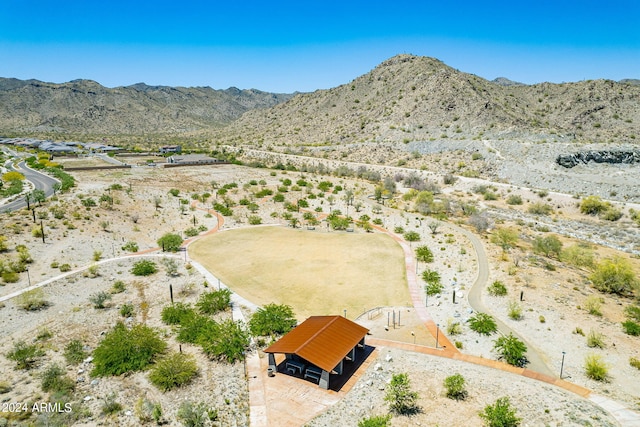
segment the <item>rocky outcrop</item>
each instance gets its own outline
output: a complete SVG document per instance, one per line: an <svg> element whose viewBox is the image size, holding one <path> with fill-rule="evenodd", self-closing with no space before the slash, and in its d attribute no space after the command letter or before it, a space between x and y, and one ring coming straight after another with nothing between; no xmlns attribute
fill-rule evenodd
<svg viewBox="0 0 640 427"><path fill-rule="evenodd" d="M560 155L556 158L556 163L566 168L571 168L581 163L583 164L587 164L591 161L598 163L623 164L629 164L640 163L640 151L636 150L631 151L590 151L580 152L572 154Z"/></svg>

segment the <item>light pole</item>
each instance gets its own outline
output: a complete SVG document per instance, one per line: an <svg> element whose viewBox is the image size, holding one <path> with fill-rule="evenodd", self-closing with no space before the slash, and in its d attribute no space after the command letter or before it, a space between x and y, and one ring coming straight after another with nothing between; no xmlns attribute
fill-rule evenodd
<svg viewBox="0 0 640 427"><path fill-rule="evenodd" d="M29 287L31 287L31 283L29 270L27 267L26 270L28 278L28 283Z"/></svg>
<svg viewBox="0 0 640 427"><path fill-rule="evenodd" d="M411 335L413 336L414 340L414 346L416 342L416 337L414 331L411 331Z"/></svg>
<svg viewBox="0 0 640 427"><path fill-rule="evenodd" d="M562 357L560 373L560 379L562 379L563 375L563 370L565 355L566 354L565 351L562 351Z"/></svg>
<svg viewBox="0 0 640 427"><path fill-rule="evenodd" d="M440 346L438 345L439 333L439 323L437 323L436 326L437 326L436 333L436 349Z"/></svg>

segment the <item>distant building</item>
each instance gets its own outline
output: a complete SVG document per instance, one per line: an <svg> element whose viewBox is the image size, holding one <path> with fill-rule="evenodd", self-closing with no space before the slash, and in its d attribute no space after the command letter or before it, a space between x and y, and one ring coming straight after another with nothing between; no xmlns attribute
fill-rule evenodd
<svg viewBox="0 0 640 427"><path fill-rule="evenodd" d="M168 164L181 165L213 164L220 162L217 159L209 157L208 155L200 154L186 154L188 155L172 156L168 157L167 160Z"/></svg>
<svg viewBox="0 0 640 427"><path fill-rule="evenodd" d="M182 149L180 145L168 145L160 147L160 152L161 154L172 153L181 153Z"/></svg>

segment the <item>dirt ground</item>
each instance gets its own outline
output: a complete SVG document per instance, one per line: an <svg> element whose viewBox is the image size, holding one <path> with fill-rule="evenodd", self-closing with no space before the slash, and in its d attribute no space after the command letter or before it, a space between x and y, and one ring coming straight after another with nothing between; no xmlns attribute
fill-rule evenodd
<svg viewBox="0 0 640 427"><path fill-rule="evenodd" d="M168 232L182 233L191 227L215 228L216 217L207 212L219 198L212 196L197 209L190 207L193 193L215 193L213 187L236 181L240 185L226 195L237 202L257 188L249 180L265 180L263 187L276 189L286 177L294 182L302 176L315 184L326 179L353 189L363 204L362 213L381 220L389 230L397 226L420 232L421 243L429 246L435 254L434 264L418 266L418 275L427 268L438 270L445 288L441 296L428 299L428 313L442 326L444 334L449 320L466 320L471 314L466 294L476 277L478 262L471 245L456 227L456 218L442 224L436 235L427 228L428 220L399 209L380 207L381 213L374 213L375 203L367 197L374 189L367 182L306 174L223 165L168 170L144 167L121 171L75 172L78 187L35 210L45 226L46 244L32 234L35 224L26 210L0 217L10 251L2 255L13 260L17 255L13 247L26 243L33 260L18 282L0 286L0 297L61 274L58 265L68 262L72 269L91 266L97 251L102 259L127 255L122 246L129 241L137 242L140 251L154 248L159 237ZM497 316L527 339L527 344L541 352L549 367L558 373L564 351L564 373L570 381L640 410L640 371L629 365L629 357L640 357L638 338L623 334L620 325L628 299L598 294L587 282L588 272L551 260L553 271L531 253L530 238L540 232L512 219L498 225L521 227L522 242L505 256L497 246L483 239L489 257L490 281L502 280L508 288L508 297L499 298L483 293L483 302ZM88 352L94 349L103 333L119 318L118 307L129 300L138 307L137 321L143 321L139 308L144 300L150 304L147 323L165 329L173 350L177 346L169 330L160 324L157 314L168 297L168 283L174 283L174 289L195 290L184 299L194 299L203 289L203 278L181 266L181 275L174 280L161 271L143 284L144 294L140 294L130 274L130 259L98 265L100 275L94 279L80 272L43 287L49 308L34 313L16 308L14 299L0 303L0 354L5 355L17 340L36 341L40 331L48 330L53 336L43 342L48 354L33 372L15 370L7 358L0 355L0 367L11 389L0 397L5 401L45 400L48 396L41 392L38 375L52 362L62 360L61 351L70 339L78 337L85 341ZM556 395L556 390L535 382L521 388L511 375L477 368L416 359L418 355L393 353L393 359L407 361L384 367L384 374L374 371L334 410L352 412L351 422L375 410L385 410L380 397L390 372L406 370L419 393L424 412L417 421L428 426L435 415L444 413L448 418L439 418L441 425L471 425L478 421L477 412L488 402L505 394L511 395L531 426L551 412L548 425L573 425L586 423L579 413L585 399ZM242 364L227 367L204 360L196 349L184 349L197 355L201 374L196 383L177 393L163 394L150 385L144 374L101 380L93 386L86 373L90 366L67 367L67 374L78 381L78 401L93 415L81 421L86 425L136 425L135 404L140 395L162 403L167 418L175 424L176 402L182 399L202 400L221 409L230 422L246 426L248 414L248 399ZM394 294L378 315L366 313L358 319L370 328L374 336L426 345L435 343L402 298ZM442 375L459 369L468 381L473 398L462 406L440 398ZM492 349L494 337L478 336L463 324L462 333L448 338L461 343L462 352L495 359ZM108 310L95 310L87 298L96 291L109 289L118 278L130 284L127 292L115 295ZM600 354L609 365L610 381L602 383L585 378L583 366L585 355ZM341 256L348 265L355 264L353 255L371 253L371 238L381 247L388 237L356 231L339 235L367 248ZM224 230L241 229L250 236L272 227L248 227L246 207L236 204L233 216L225 218ZM264 224L287 225L275 212L283 213L282 204L266 202L258 210ZM106 418L100 414L101 405L112 391L125 408L116 418ZM309 200L311 210L349 209L339 194L331 205L326 197ZM519 300L520 292L524 292L524 319L515 322L507 317L507 303ZM606 347L602 349L587 348L586 337L575 332L579 326L587 335L591 329L603 335ZM383 303L372 304L368 290L360 292L361 303L353 303L347 318ZM602 298L602 316L589 315L582 307L590 294ZM566 197L559 220L580 218L570 195ZM286 254L283 249L248 241L253 249L273 256ZM618 252L638 265L638 260L613 249L593 245L599 259ZM400 327L389 328L388 318L393 310L401 313ZM358 259L375 272L389 259L381 254L379 263ZM214 249L218 252L243 250L231 242ZM328 283L337 271L319 268L323 279ZM287 200L297 200L306 193L302 190L287 192ZM479 200L478 196L460 187L460 197ZM92 197L97 205L86 209L81 200ZM355 390L375 389L373 400ZM225 231L209 239L232 238L232 231ZM286 255L280 262L286 263L297 256L299 252ZM65 211L63 218L56 218L53 207ZM172 187L181 190L178 197L167 194ZM588 417L597 416L598 410L589 406ZM260 294L266 303L278 297ZM247 261L234 254L233 264ZM113 203L99 200L105 195L111 195ZM394 425L409 425L406 421L393 419ZM306 308L294 306L294 311L302 314ZM553 402L568 402L574 410ZM317 425L332 425L327 417ZM592 418L591 425L608 425ZM334 233L322 233L317 235L330 239ZM313 233L304 229L286 233ZM452 290L456 290L457 302L452 302ZM224 281L233 288L234 277ZM120 189L110 189L113 183L122 185ZM563 238L567 245L578 240ZM513 208L522 213L527 206ZM344 310L342 304L332 312ZM308 256L317 262L317 254Z"/></svg>

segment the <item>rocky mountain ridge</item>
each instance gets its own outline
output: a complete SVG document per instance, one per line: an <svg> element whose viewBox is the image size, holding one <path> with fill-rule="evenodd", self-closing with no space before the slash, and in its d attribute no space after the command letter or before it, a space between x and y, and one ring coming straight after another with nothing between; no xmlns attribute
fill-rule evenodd
<svg viewBox="0 0 640 427"><path fill-rule="evenodd" d="M233 87L225 90L215 90L209 87L183 87L151 86L141 83L125 87L107 88L92 80L76 80L61 84L43 82L36 80L0 79L0 131L17 133L22 132L28 133L41 132L106 134L123 134L136 135L152 133L179 133L196 132L222 126L238 118L245 112L251 109L267 108L292 98L292 94L274 94L253 89L241 90Z"/></svg>
<svg viewBox="0 0 640 427"><path fill-rule="evenodd" d="M522 85L507 84L502 80L491 82L477 76L456 70L433 58L399 55L382 63L370 72L336 88L297 95L287 102L265 110L248 112L241 118L218 132L215 138L230 143L276 145L339 145L369 141L378 142L405 142L462 139L502 138L506 135L535 136L539 139L592 142L634 142L640 131L640 87L607 80L584 81L575 83Z"/></svg>
<svg viewBox="0 0 640 427"><path fill-rule="evenodd" d="M33 80L0 79L0 133L66 133L102 135L196 135L201 141L262 147L289 146L329 146L375 142L398 144L420 141L437 141L499 139L595 143L610 142L635 144L640 132L640 87L628 79L623 83L606 80L593 80L574 83L525 85L503 78L491 81L451 68L437 59L403 54L388 59L369 72L335 88L295 94L275 94L253 90L150 86L143 83L109 89L87 79L61 84L46 83Z"/></svg>

